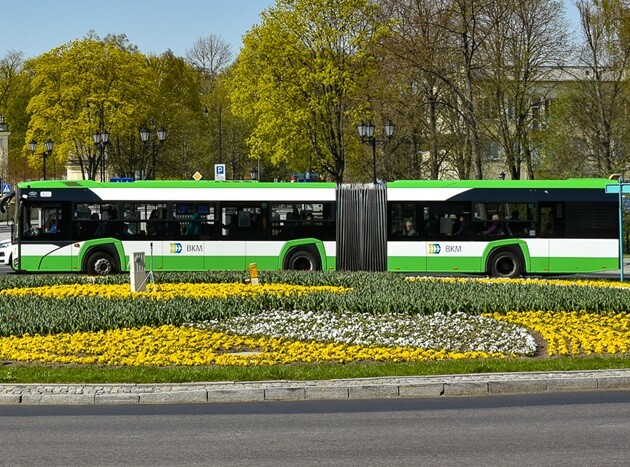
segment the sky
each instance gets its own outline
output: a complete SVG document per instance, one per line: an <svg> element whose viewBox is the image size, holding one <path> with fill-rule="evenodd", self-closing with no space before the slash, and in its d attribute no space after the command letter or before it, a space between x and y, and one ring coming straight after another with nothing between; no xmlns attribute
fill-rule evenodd
<svg viewBox="0 0 630 467"><path fill-rule="evenodd" d="M232 46L232 53L236 56L242 44L242 36L254 25L260 23L260 13L275 4L275 0L0 0L0 58L10 51L22 52L25 59L33 58L56 47L84 37L92 30L102 39L109 34L125 34L131 43L137 46L142 53L158 55L170 49L175 55L183 57L199 38L217 35Z"/></svg>
<svg viewBox="0 0 630 467"><path fill-rule="evenodd" d="M77 39L83 39L92 29L101 39L110 34L125 34L131 43L137 46L142 53L158 55L170 49L175 55L183 57L199 38L217 35L231 45L235 57L238 53L242 44L242 36L254 25L260 23L260 13L275 4L275 0L0 0L0 58L10 51L22 52L25 59L33 58L56 47ZM563 0L572 22L578 17L573 0Z"/></svg>

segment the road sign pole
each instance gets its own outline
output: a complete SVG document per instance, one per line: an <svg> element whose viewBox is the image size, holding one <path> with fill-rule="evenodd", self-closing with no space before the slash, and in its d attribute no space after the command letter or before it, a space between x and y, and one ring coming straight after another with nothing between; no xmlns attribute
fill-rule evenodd
<svg viewBox="0 0 630 467"><path fill-rule="evenodd" d="M620 273L620 282L624 282L624 269L623 246L623 190L624 184L622 178L623 177L619 177L619 193L618 197L619 209L619 251Z"/></svg>
<svg viewBox="0 0 630 467"><path fill-rule="evenodd" d="M605 192L611 194L615 193L618 194L619 220L618 218L619 226L619 254L620 278L620 282L624 282L624 270L623 247L623 193L630 193L630 183L624 182L622 177L619 176L617 184L610 184L605 186Z"/></svg>

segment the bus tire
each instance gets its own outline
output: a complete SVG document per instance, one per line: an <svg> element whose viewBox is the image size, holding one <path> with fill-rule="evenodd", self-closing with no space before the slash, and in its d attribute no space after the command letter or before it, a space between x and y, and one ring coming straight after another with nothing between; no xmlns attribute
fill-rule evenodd
<svg viewBox="0 0 630 467"><path fill-rule="evenodd" d="M511 250L504 249L493 253L490 259L490 276L497 278L515 278L521 276L523 273L523 262L520 255Z"/></svg>
<svg viewBox="0 0 630 467"><path fill-rule="evenodd" d="M95 252L88 257L87 264L87 273L90 275L95 275L104 276L116 273L116 267L113 259L111 255L105 252Z"/></svg>
<svg viewBox="0 0 630 467"><path fill-rule="evenodd" d="M321 265L318 256L310 249L297 249L299 250L294 250L287 256L287 260L285 262L285 270L306 271L316 271L321 270Z"/></svg>

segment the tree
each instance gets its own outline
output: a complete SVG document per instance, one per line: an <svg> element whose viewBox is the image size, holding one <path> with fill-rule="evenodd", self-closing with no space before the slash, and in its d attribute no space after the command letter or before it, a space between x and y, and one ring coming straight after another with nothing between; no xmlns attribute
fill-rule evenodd
<svg viewBox="0 0 630 467"><path fill-rule="evenodd" d="M348 145L347 132L351 131L354 137L356 118L362 108L357 103L362 91L361 85L373 69L372 45L381 31L376 21L377 6L369 0L314 1L310 0L278 0L275 6L263 13L261 24L253 27L244 37L244 45L237 60L230 84L234 112L248 121L253 129L248 141L252 157L271 162L275 165L285 164L288 170L299 171L325 172L338 182L343 181Z"/></svg>
<svg viewBox="0 0 630 467"><path fill-rule="evenodd" d="M627 154L630 143L630 125L626 119L630 101L627 74L630 55L630 11L626 2L611 0L606 2L594 1L580 1L577 5L580 16L582 42L577 66L571 69L572 79L562 94L554 102L551 123L545 143L545 150L542 169L545 175L566 177L577 176L608 176L612 173L624 171L630 159Z"/></svg>
<svg viewBox="0 0 630 467"><path fill-rule="evenodd" d="M383 2L383 14L393 22L391 32L380 45L379 50L381 70L377 76L387 76L392 86L392 100L397 122L396 140L406 139L411 162L408 168L403 167L396 174L398 178L419 178L423 175L431 179L437 179L444 175L445 161L450 160L457 171L458 178L468 178L470 173L470 153L465 154L465 129L456 123L462 121L463 112L457 94L453 94L452 62L459 59L448 25L452 18L448 2L428 0L388 0ZM458 152L456 139L462 143Z"/></svg>
<svg viewBox="0 0 630 467"><path fill-rule="evenodd" d="M27 110L31 116L25 142L32 140L43 141L51 137L55 143L54 157L57 164L65 165L69 159L80 167L84 179L96 179L105 161L101 159L101 152L95 147L92 136L95 131L105 129L112 135L122 138L136 133L139 123L146 120L149 113L148 102L155 102L156 87L149 73L146 58L133 46L128 45L125 36L109 36L102 40L92 33L81 40L76 40L52 50L30 61L32 94ZM120 154L120 148L113 144L108 149L108 162L115 166Z"/></svg>
<svg viewBox="0 0 630 467"><path fill-rule="evenodd" d="M412 101L421 102L424 110L418 128L424 130L424 135L417 134L412 137L426 140L429 157L429 177L436 178L442 174L443 164L447 159L460 178L468 178L471 174L476 178L483 178L479 121L480 81L484 66L481 48L491 28L487 12L491 0L384 0L385 4L395 19L393 31L395 45L391 50L401 67L411 78Z"/></svg>
<svg viewBox="0 0 630 467"><path fill-rule="evenodd" d="M550 76L557 75L568 53L567 25L562 18L562 3L555 0L513 0L509 2L494 2L488 10L489 23L494 24L482 48L487 64L483 81L483 92L491 118L482 120L484 130L490 140L498 142L503 151L512 179L520 179L522 171L521 164L525 162L528 178L534 178L533 147L533 136L546 125L545 114L550 101L548 94L554 89L542 83L550 81Z"/></svg>
<svg viewBox="0 0 630 467"><path fill-rule="evenodd" d="M151 56L148 60L148 65L156 91L152 96L153 100L148 102L148 112L142 125L151 131L154 145L157 144L156 137L157 129L162 126L169 130L167 139L162 147L151 155L152 147L142 147L141 156L149 178L190 178L196 169L207 156L203 146L199 144L200 130L203 118L201 97L199 91L199 73L183 58L175 56L170 50L157 57Z"/></svg>
<svg viewBox="0 0 630 467"><path fill-rule="evenodd" d="M487 20L487 8L489 0L452 0L447 8L451 15L451 20L446 26L453 38L453 49L456 53L450 72L441 77L448 85L451 91L461 103L462 115L466 132L466 142L469 147L474 173L476 179L483 179L483 172L478 119L478 88L480 73L484 66L479 57L480 47L484 42L491 27Z"/></svg>
<svg viewBox="0 0 630 467"><path fill-rule="evenodd" d="M30 95L30 83L28 74L25 70L25 64L22 52L10 51L0 61L0 112L4 117L11 133L9 137L9 152L7 160L7 167L3 167L0 177L3 181L14 183L18 181L34 178L38 171L24 163L22 148L28 124L28 116L26 112L26 108Z"/></svg>
<svg viewBox="0 0 630 467"><path fill-rule="evenodd" d="M239 157L233 158L234 154L227 145L233 140L229 136L235 134L227 124L234 123L234 119L230 112L230 105L228 91L225 84L229 66L232 61L233 54L229 44L216 35L211 35L205 38L198 39L191 49L187 51L187 61L198 71L200 99L203 103L204 129L204 137L200 142L201 146L206 148L207 159L204 165L209 173L213 173L213 164L228 162L232 178L242 178L242 170Z"/></svg>
<svg viewBox="0 0 630 467"><path fill-rule="evenodd" d="M584 145L587 150L587 154L598 174L606 176L622 167L627 160L623 161L622 157L625 152L621 143L625 140L627 112L630 102L627 74L630 57L630 9L625 1L613 0L605 2L580 0L577 4L580 14L582 30L585 41L585 45L581 58L590 71L582 82L586 91L583 95L585 102L585 109L590 117L584 130Z"/></svg>
<svg viewBox="0 0 630 467"><path fill-rule="evenodd" d="M186 53L186 59L197 70L203 74L208 76L215 77L229 66L233 58L233 54L230 45L217 35L211 35L204 38L198 38L191 48Z"/></svg>

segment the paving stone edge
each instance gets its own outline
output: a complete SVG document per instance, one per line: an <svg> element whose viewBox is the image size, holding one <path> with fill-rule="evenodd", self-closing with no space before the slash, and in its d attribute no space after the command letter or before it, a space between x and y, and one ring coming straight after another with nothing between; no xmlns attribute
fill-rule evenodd
<svg viewBox="0 0 630 467"><path fill-rule="evenodd" d="M601 390L630 390L630 369L613 370L550 372L499 373L344 379L313 381L208 382L202 383L165 384L0 384L0 404L50 405L129 404L179 404L316 400L338 400L465 396Z"/></svg>

